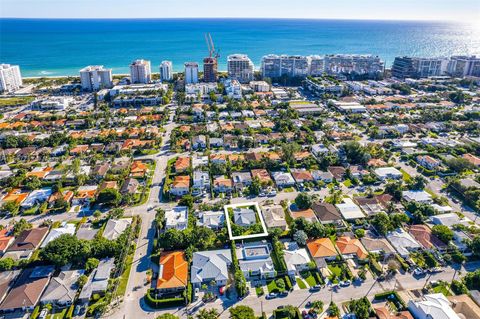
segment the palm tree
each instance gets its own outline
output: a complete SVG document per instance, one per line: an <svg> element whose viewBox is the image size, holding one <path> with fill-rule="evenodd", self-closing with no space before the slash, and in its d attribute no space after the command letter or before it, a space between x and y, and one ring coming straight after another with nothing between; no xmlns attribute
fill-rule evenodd
<svg viewBox="0 0 480 319"><path fill-rule="evenodd" d="M196 318L199 319L216 319L219 317L219 313L218 312L215 308L210 308L212 309L201 309L197 315Z"/></svg>

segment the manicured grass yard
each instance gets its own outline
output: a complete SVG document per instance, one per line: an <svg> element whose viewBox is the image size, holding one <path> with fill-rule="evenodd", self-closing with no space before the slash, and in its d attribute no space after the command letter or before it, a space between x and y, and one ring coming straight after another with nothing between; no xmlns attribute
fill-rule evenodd
<svg viewBox="0 0 480 319"><path fill-rule="evenodd" d="M315 273L311 271L304 271L306 272L302 272L301 275L303 279L308 285L308 286L312 287L316 285L321 284L314 275L315 275Z"/></svg>
<svg viewBox="0 0 480 319"><path fill-rule="evenodd" d="M296 280L297 284L300 289L306 289L307 287L305 283L302 279L298 278L296 278Z"/></svg>
<svg viewBox="0 0 480 319"><path fill-rule="evenodd" d="M283 191L289 193L294 192L295 189L292 187L287 187L289 188L284 188Z"/></svg>
<svg viewBox="0 0 480 319"><path fill-rule="evenodd" d="M133 263L134 253L133 253L129 255L128 255L125 260L125 267L123 272L119 280L117 291L117 295L119 296L123 296L125 294L128 281L132 264Z"/></svg>
<svg viewBox="0 0 480 319"><path fill-rule="evenodd" d="M269 293L277 293L281 291L276 284L275 280L273 280L267 284L267 288Z"/></svg>
<svg viewBox="0 0 480 319"><path fill-rule="evenodd" d="M405 182L409 182L411 180L411 176L405 171L406 170L400 169L401 174L402 172L403 178L403 179Z"/></svg>
<svg viewBox="0 0 480 319"><path fill-rule="evenodd" d="M440 283L440 284L433 288L434 293L441 293L445 296L447 297L452 295L448 289L448 288L447 284L443 283Z"/></svg>
<svg viewBox="0 0 480 319"><path fill-rule="evenodd" d="M350 179L348 179L343 182L343 183L345 186L346 187L351 187L352 185L352 183Z"/></svg>
<svg viewBox="0 0 480 319"><path fill-rule="evenodd" d="M336 277L340 277L342 273L342 269L337 265L328 265L328 268Z"/></svg>

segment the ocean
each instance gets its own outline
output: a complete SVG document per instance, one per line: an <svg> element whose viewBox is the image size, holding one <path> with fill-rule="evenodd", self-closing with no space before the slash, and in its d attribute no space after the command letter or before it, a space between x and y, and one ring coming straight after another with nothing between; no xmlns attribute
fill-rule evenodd
<svg viewBox="0 0 480 319"><path fill-rule="evenodd" d="M0 19L0 63L20 64L22 76L51 76L78 75L78 70L87 65L104 65L117 73L128 73L128 65L132 60L140 58L151 60L153 72L157 72L161 60L172 60L176 71L182 71L184 62L191 61L201 62L208 52L204 36L206 32L211 33L216 47L220 52L219 69L225 71L227 55L234 53L248 53L258 70L262 56L270 53L300 55L344 53L378 55L385 61L387 68L391 66L395 56L405 55L420 56L448 56L456 54L480 54L480 30L478 26L441 22L330 20L256 19L102 19L87 20L45 19Z"/></svg>

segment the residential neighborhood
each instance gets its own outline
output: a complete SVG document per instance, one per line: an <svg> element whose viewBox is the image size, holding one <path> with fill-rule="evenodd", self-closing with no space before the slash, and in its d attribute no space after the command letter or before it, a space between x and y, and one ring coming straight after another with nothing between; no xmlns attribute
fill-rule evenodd
<svg viewBox="0 0 480 319"><path fill-rule="evenodd" d="M169 80L154 79L142 84L130 83L128 77L114 76L111 88L90 92L74 77L56 81L48 79L25 79L32 92L12 103L13 95L1 96L0 141L0 318L156 318L170 313L181 318L229 318L236 311L244 310L256 318L478 318L480 298L480 138L480 89L478 78L432 77L405 80L392 77L356 79L339 74L310 75L299 81L281 82L255 73L250 81L230 80L227 72L215 82L186 83L182 73ZM37 110L53 97L70 100L66 108Z"/></svg>

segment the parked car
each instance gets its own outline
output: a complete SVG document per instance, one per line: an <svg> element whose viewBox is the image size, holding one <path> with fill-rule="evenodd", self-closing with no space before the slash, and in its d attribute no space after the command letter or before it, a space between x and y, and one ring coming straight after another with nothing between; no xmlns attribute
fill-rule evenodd
<svg viewBox="0 0 480 319"><path fill-rule="evenodd" d="M267 295L266 296L267 301L269 299L275 299L277 296L277 294L272 292L273 293L270 293Z"/></svg>
<svg viewBox="0 0 480 319"><path fill-rule="evenodd" d="M425 274L424 270L418 267L414 269L413 274L417 276L420 276Z"/></svg>

